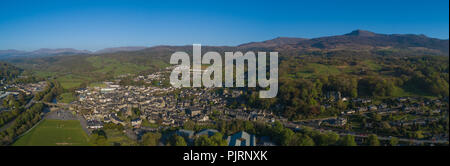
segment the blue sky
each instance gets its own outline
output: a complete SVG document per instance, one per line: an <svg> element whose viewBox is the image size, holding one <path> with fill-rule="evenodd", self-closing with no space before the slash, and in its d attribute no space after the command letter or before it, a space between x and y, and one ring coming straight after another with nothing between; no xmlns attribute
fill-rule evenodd
<svg viewBox="0 0 450 166"><path fill-rule="evenodd" d="M152 1L93 1L78 0L70 1L48 1L44 0L36 1L0 1L0 49L34 50L41 48L70 48L96 50L107 47L130 46L183 45L198 43L205 45L236 45L253 41L262 41L281 36L310 38L344 34L356 29L362 29L380 33L395 34L424 34L431 37L445 39L449 38L449 0L395 1L391 0L361 1L346 0L298 1L286 1L280 0L266 1L262 0L256 1Z"/></svg>

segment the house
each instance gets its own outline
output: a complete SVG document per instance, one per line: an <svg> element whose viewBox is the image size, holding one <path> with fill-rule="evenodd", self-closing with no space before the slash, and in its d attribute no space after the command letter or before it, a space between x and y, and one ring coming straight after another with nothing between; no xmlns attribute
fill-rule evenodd
<svg viewBox="0 0 450 166"><path fill-rule="evenodd" d="M101 88L101 90L99 90L103 93L110 93L116 90L114 89L116 88Z"/></svg>
<svg viewBox="0 0 450 166"><path fill-rule="evenodd" d="M359 107L358 109L357 107L357 112L364 112L368 110L367 107Z"/></svg>
<svg viewBox="0 0 450 166"><path fill-rule="evenodd" d="M93 120L89 120L88 122L87 120L87 125L89 129L98 129L103 128L103 123L101 121Z"/></svg>
<svg viewBox="0 0 450 166"><path fill-rule="evenodd" d="M132 119L131 123L133 127L140 127L140 126L142 122L143 121L139 118L137 118L133 120Z"/></svg>
<svg viewBox="0 0 450 166"><path fill-rule="evenodd" d="M348 121L344 118L338 117L339 118L323 120L321 123L322 124L326 124L332 126L344 126L347 122Z"/></svg>
<svg viewBox="0 0 450 166"><path fill-rule="evenodd" d="M194 107L185 109L185 113L190 116L193 117L197 115L201 114L202 110L197 108L192 108Z"/></svg>
<svg viewBox="0 0 450 166"><path fill-rule="evenodd" d="M117 117L117 114L112 114L110 115L111 119L111 123L112 121L115 125L116 124L126 125L126 123Z"/></svg>
<svg viewBox="0 0 450 166"><path fill-rule="evenodd" d="M110 121L112 120L108 117L104 117L103 121L106 123L112 122Z"/></svg>
<svg viewBox="0 0 450 166"><path fill-rule="evenodd" d="M378 108L374 105L372 105L367 108L371 111L376 111L377 109Z"/></svg>
<svg viewBox="0 0 450 166"><path fill-rule="evenodd" d="M232 93L232 98L236 98L240 96L241 94L242 96L242 91L237 90L233 90Z"/></svg>
<svg viewBox="0 0 450 166"><path fill-rule="evenodd" d="M256 144L256 139L255 135L248 134L247 132L243 131L242 131L228 137L227 140L229 146L255 146Z"/></svg>
<svg viewBox="0 0 450 166"><path fill-rule="evenodd" d="M334 91L330 91L326 93L326 98L330 101L336 101L341 100L341 92L337 91L338 92Z"/></svg>
<svg viewBox="0 0 450 166"><path fill-rule="evenodd" d="M18 92L5 92L4 94L0 95L0 99L1 99L8 96L9 95L15 95L15 96L19 94Z"/></svg>
<svg viewBox="0 0 450 166"><path fill-rule="evenodd" d="M351 110L347 110L340 113L342 114L346 114L347 115L356 113L356 111L352 109L349 109Z"/></svg>
<svg viewBox="0 0 450 166"><path fill-rule="evenodd" d="M379 105L378 104L378 109L385 109L389 106L387 104L383 103Z"/></svg>

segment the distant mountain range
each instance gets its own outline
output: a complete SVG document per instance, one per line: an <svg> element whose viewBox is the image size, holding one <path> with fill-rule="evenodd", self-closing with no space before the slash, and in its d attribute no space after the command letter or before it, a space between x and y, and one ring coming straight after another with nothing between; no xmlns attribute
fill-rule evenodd
<svg viewBox="0 0 450 166"><path fill-rule="evenodd" d="M279 37L274 39L260 42L253 42L239 45L235 47L210 47L213 48L223 50L236 50L234 49L253 50L259 49L266 50L287 50L306 51L323 50L327 51L340 50L405 50L415 52L420 52L421 54L440 55L449 56L449 39L445 40L428 37L424 35L406 34L380 34L363 30L356 30L347 34L341 35L308 39L304 38ZM169 47L171 50L179 48L183 50L187 49L190 47L180 46L156 46L154 47L121 47L107 48L93 52L86 50L78 50L70 48L56 49L41 49L29 52L17 50L0 50L0 59L23 57L39 57L84 54L104 54L122 52L132 52L136 51L141 52L159 52Z"/></svg>
<svg viewBox="0 0 450 166"><path fill-rule="evenodd" d="M78 50L70 48L52 49L44 48L33 51L24 51L9 49L11 50L0 50L0 58L4 58L23 57L38 57L51 56L66 55L83 54L87 54L91 53L90 51L86 50Z"/></svg>
<svg viewBox="0 0 450 166"><path fill-rule="evenodd" d="M10 58L21 57L36 57L57 56L67 55L86 54L95 54L112 53L126 51L135 51L144 49L149 47L115 47L111 48L107 48L99 50L94 52L87 50L79 50L71 48L63 48L55 49L43 48L33 51L24 51L11 49L7 50L0 50L0 59Z"/></svg>
<svg viewBox="0 0 450 166"><path fill-rule="evenodd" d="M283 37L279 37L274 39L261 42L253 42L245 44L240 45L237 47L249 47L247 48L256 47L275 47L283 45L294 44L296 44L306 40L308 40L309 39L301 38L297 38Z"/></svg>
<svg viewBox="0 0 450 166"><path fill-rule="evenodd" d="M139 46L136 46L132 47L119 47L107 48L99 50L94 52L96 54L108 53L112 53L126 51L135 51L142 50L148 48L148 47Z"/></svg>
<svg viewBox="0 0 450 166"><path fill-rule="evenodd" d="M416 51L420 51L426 54L445 55L449 56L449 39L445 40L433 38L430 38L424 35L404 34L379 34L368 31L360 30L356 30L347 34L335 36L323 37L310 39L298 38L287 38L281 37L261 42L253 42L240 45L237 47L250 48L256 48L260 47L265 48L270 47L274 49L310 50L351 50L396 49Z"/></svg>

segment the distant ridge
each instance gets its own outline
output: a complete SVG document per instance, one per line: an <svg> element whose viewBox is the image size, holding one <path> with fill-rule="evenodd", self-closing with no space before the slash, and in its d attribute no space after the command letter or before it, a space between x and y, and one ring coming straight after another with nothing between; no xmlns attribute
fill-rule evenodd
<svg viewBox="0 0 450 166"><path fill-rule="evenodd" d="M346 34L341 35L315 38L310 39L290 37L278 37L273 39L260 42L252 42L239 45L235 47L227 46L209 46L204 49L213 49L210 51L223 50L234 50L239 49L246 50L250 49L279 50L313 51L322 50L377 50L388 49L407 50L411 52L430 55L440 55L449 56L449 39L444 40L428 37L424 35L406 34L381 34L359 29ZM107 48L93 52L86 50L78 50L70 48L54 49L41 49L29 52L17 50L0 50L0 59L20 57L34 57L57 56L65 55L88 54L104 54L120 52L128 52L134 54L156 54L161 55L168 52L191 49L190 45L184 46L162 46L146 47L142 46L120 47Z"/></svg>
<svg viewBox="0 0 450 166"><path fill-rule="evenodd" d="M95 54L110 53L125 51L135 51L142 50L147 48L149 47L139 46L133 46L129 47L115 47L102 49L94 52Z"/></svg>
<svg viewBox="0 0 450 166"><path fill-rule="evenodd" d="M62 48L56 49L42 48L37 50L31 51L23 51L10 49L8 50L0 50L0 58L22 57L41 57L50 56L65 55L84 54L90 54L91 52L87 50L79 50L71 48Z"/></svg>
<svg viewBox="0 0 450 166"><path fill-rule="evenodd" d="M295 44L301 41L307 40L309 39L303 38L302 38L284 37L278 37L273 39L261 42L252 42L240 45L237 47L274 47L282 45L291 44Z"/></svg>
<svg viewBox="0 0 450 166"><path fill-rule="evenodd" d="M149 47L141 47L136 46L134 47L119 47L107 48L93 52L92 52L88 50L79 50L71 48L60 48L56 49L42 48L37 50L31 51L23 51L11 49L5 50L0 50L0 59L19 57L36 57L57 56L67 55L86 54L95 54L112 53L124 51L135 51L142 50L147 48Z"/></svg>
<svg viewBox="0 0 450 166"><path fill-rule="evenodd" d="M358 30L360 29L356 30L355 30L347 34L344 35L349 36L354 36L369 37L373 37L378 35L374 33L369 31L363 30Z"/></svg>
<svg viewBox="0 0 450 166"><path fill-rule="evenodd" d="M63 54L82 54L91 53L90 51L86 50L78 50L71 48L64 48L56 49L42 48L31 52L31 54L40 55L46 55Z"/></svg>
<svg viewBox="0 0 450 166"><path fill-rule="evenodd" d="M253 42L237 46L243 48L276 48L281 49L304 50L345 50L343 49L352 50L366 50L386 48L408 49L414 51L419 51L426 53L437 55L449 55L449 39L445 40L428 37L424 35L406 34L379 34L365 30L359 30L359 29L343 35L323 37L309 39L301 38L280 38L282 37L260 42Z"/></svg>

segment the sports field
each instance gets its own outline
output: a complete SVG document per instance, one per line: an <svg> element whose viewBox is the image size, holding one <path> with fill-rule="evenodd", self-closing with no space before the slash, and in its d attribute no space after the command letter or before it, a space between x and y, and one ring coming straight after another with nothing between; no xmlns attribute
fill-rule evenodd
<svg viewBox="0 0 450 166"><path fill-rule="evenodd" d="M87 134L83 130L78 120L62 120L44 119L41 123L26 134L13 143L13 146L85 146L89 145L89 139Z"/></svg>

